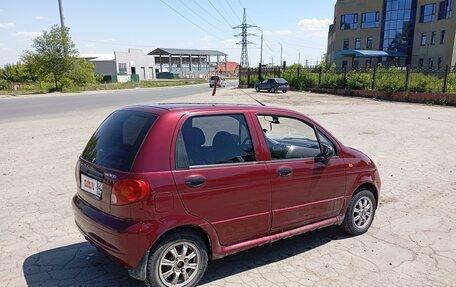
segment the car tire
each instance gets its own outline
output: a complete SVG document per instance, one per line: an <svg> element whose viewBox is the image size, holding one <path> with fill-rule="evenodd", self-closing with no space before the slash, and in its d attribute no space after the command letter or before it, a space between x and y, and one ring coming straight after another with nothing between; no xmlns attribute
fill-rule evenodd
<svg viewBox="0 0 456 287"><path fill-rule="evenodd" d="M286 90L281 91L284 93L285 93L288 91Z"/></svg>
<svg viewBox="0 0 456 287"><path fill-rule="evenodd" d="M258 87L256 87L256 92L260 92L260 88Z"/></svg>
<svg viewBox="0 0 456 287"><path fill-rule="evenodd" d="M342 230L349 234L354 235L359 235L364 233L368 230L372 223L374 218L377 205L376 200L371 190L366 189L362 189L355 193L348 207L346 212L345 217L341 225Z"/></svg>
<svg viewBox="0 0 456 287"><path fill-rule="evenodd" d="M148 287L166 287L176 285L188 287L196 286L203 276L207 266L208 260L208 253L206 244L201 237L192 232L186 231L181 231L169 235L159 241L151 251L148 262L147 270L147 274L145 282Z"/></svg>
<svg viewBox="0 0 456 287"><path fill-rule="evenodd" d="M274 87L272 87L270 91L271 93L275 93L276 91Z"/></svg>

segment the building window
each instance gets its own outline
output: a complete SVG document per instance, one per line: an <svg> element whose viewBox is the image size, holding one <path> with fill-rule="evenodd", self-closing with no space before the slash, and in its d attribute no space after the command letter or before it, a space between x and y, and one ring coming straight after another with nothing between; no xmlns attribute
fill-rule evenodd
<svg viewBox="0 0 456 287"><path fill-rule="evenodd" d="M441 70L439 69L441 69L442 61L442 57L440 57L438 58L438 62L437 69Z"/></svg>
<svg viewBox="0 0 456 287"><path fill-rule="evenodd" d="M424 5L421 6L420 17L420 23L422 23L433 22L435 19L436 8L436 4L434 3L430 4Z"/></svg>
<svg viewBox="0 0 456 287"><path fill-rule="evenodd" d="M346 15L341 15L341 22L340 29L343 30L353 30L358 28L358 14L344 14Z"/></svg>
<svg viewBox="0 0 456 287"><path fill-rule="evenodd" d="M431 37L431 43L429 44L434 45L436 44L436 32L432 32Z"/></svg>
<svg viewBox="0 0 456 287"><path fill-rule="evenodd" d="M428 67L429 69L433 69L433 60L434 59L430 58L428 60Z"/></svg>
<svg viewBox="0 0 456 287"><path fill-rule="evenodd" d="M421 58L419 60L419 68L422 69L424 65L424 60L425 59Z"/></svg>
<svg viewBox="0 0 456 287"><path fill-rule="evenodd" d="M347 38L345 38L343 44L343 48L344 50L348 50L349 48L349 39Z"/></svg>
<svg viewBox="0 0 456 287"><path fill-rule="evenodd" d="M127 74L127 64L125 63L118 63L119 73L120 74Z"/></svg>
<svg viewBox="0 0 456 287"><path fill-rule="evenodd" d="M379 14L381 14L377 11L378 12L372 12L362 13L362 17L361 26L362 29L371 28L378 28L379 26Z"/></svg>
<svg viewBox="0 0 456 287"><path fill-rule="evenodd" d="M441 31L440 44L444 44L445 42L445 30L443 30Z"/></svg>
<svg viewBox="0 0 456 287"><path fill-rule="evenodd" d="M373 45L373 38L371 37L369 37L367 38L366 49L370 50L368 49L372 49Z"/></svg>
<svg viewBox="0 0 456 287"><path fill-rule="evenodd" d="M417 9L416 4L417 1L405 0L383 0L384 6L384 13L382 16L382 32L380 42L379 49L386 51L396 51L408 55L407 62L409 62L411 58L411 53L414 41L414 27L416 20L415 14Z"/></svg>
<svg viewBox="0 0 456 287"><path fill-rule="evenodd" d="M353 63L353 68L356 69L359 67L359 61L358 60L354 60Z"/></svg>
<svg viewBox="0 0 456 287"><path fill-rule="evenodd" d="M342 67L344 68L348 66L348 61L347 60L343 60L342 63Z"/></svg>
<svg viewBox="0 0 456 287"><path fill-rule="evenodd" d="M425 46L427 43L427 34L425 33L421 33L421 46Z"/></svg>
<svg viewBox="0 0 456 287"><path fill-rule="evenodd" d="M439 6L439 12L438 19L440 20L444 19L448 19L452 17L453 1L454 0L447 0L445 1L440 1Z"/></svg>
<svg viewBox="0 0 456 287"><path fill-rule="evenodd" d="M361 38L355 38L355 50L357 50L361 49Z"/></svg>

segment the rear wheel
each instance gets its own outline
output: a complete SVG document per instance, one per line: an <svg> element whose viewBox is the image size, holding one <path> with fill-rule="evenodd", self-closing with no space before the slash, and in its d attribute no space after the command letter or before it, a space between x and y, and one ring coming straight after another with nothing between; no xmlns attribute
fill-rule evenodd
<svg viewBox="0 0 456 287"><path fill-rule="evenodd" d="M366 189L362 189L354 195L346 212L345 218L340 227L346 232L352 235L359 235L364 233L368 230L372 223L373 219L375 215L376 207L376 201L372 191Z"/></svg>
<svg viewBox="0 0 456 287"><path fill-rule="evenodd" d="M288 91L286 90L282 90L283 93L286 93Z"/></svg>
<svg viewBox="0 0 456 287"><path fill-rule="evenodd" d="M161 240L153 250L149 258L146 281L146 285L150 287L155 286L165 287L172 286L189 287L196 286L204 274L207 264L208 258L206 245L200 237L190 232L185 231L172 234Z"/></svg>
<svg viewBox="0 0 456 287"><path fill-rule="evenodd" d="M256 87L256 92L260 92L260 88L258 87Z"/></svg>

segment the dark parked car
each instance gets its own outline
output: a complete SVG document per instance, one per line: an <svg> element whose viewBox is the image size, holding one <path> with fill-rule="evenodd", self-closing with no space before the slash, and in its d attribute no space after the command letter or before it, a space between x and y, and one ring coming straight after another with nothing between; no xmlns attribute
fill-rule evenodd
<svg viewBox="0 0 456 287"><path fill-rule="evenodd" d="M230 254L284 238L332 225L340 225L348 234L358 235L367 231L374 218L380 190L380 178L376 167L370 158L361 152L343 145L324 128L309 118L292 110L262 106L201 104L166 104L154 106L134 106L115 111L98 128L81 154L76 167L77 192L72 201L76 224L85 238L101 251L128 269L131 276L145 281L148 286L195 286L205 271L208 260L221 258Z"/></svg>
<svg viewBox="0 0 456 287"><path fill-rule="evenodd" d="M281 78L271 78L255 84L255 89L258 93L262 90L266 90L269 92L275 93L277 91L281 91L285 94L287 92L289 88L289 84L288 83L285 79Z"/></svg>

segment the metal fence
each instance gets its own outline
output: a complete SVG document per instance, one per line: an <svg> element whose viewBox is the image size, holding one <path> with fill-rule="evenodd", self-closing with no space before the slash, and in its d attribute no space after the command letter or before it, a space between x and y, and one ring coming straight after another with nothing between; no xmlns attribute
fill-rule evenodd
<svg viewBox="0 0 456 287"><path fill-rule="evenodd" d="M267 78L278 77L285 78L293 88L300 89L340 89L363 90L381 91L390 92L420 92L433 93L456 94L456 67L445 66L438 69L414 69L409 66L403 67L394 67L384 68L380 66L376 66L371 68L357 69L350 70L342 68L304 67L295 65L290 67L264 67L241 69L239 77L241 85L253 87L256 82L261 81Z"/></svg>

